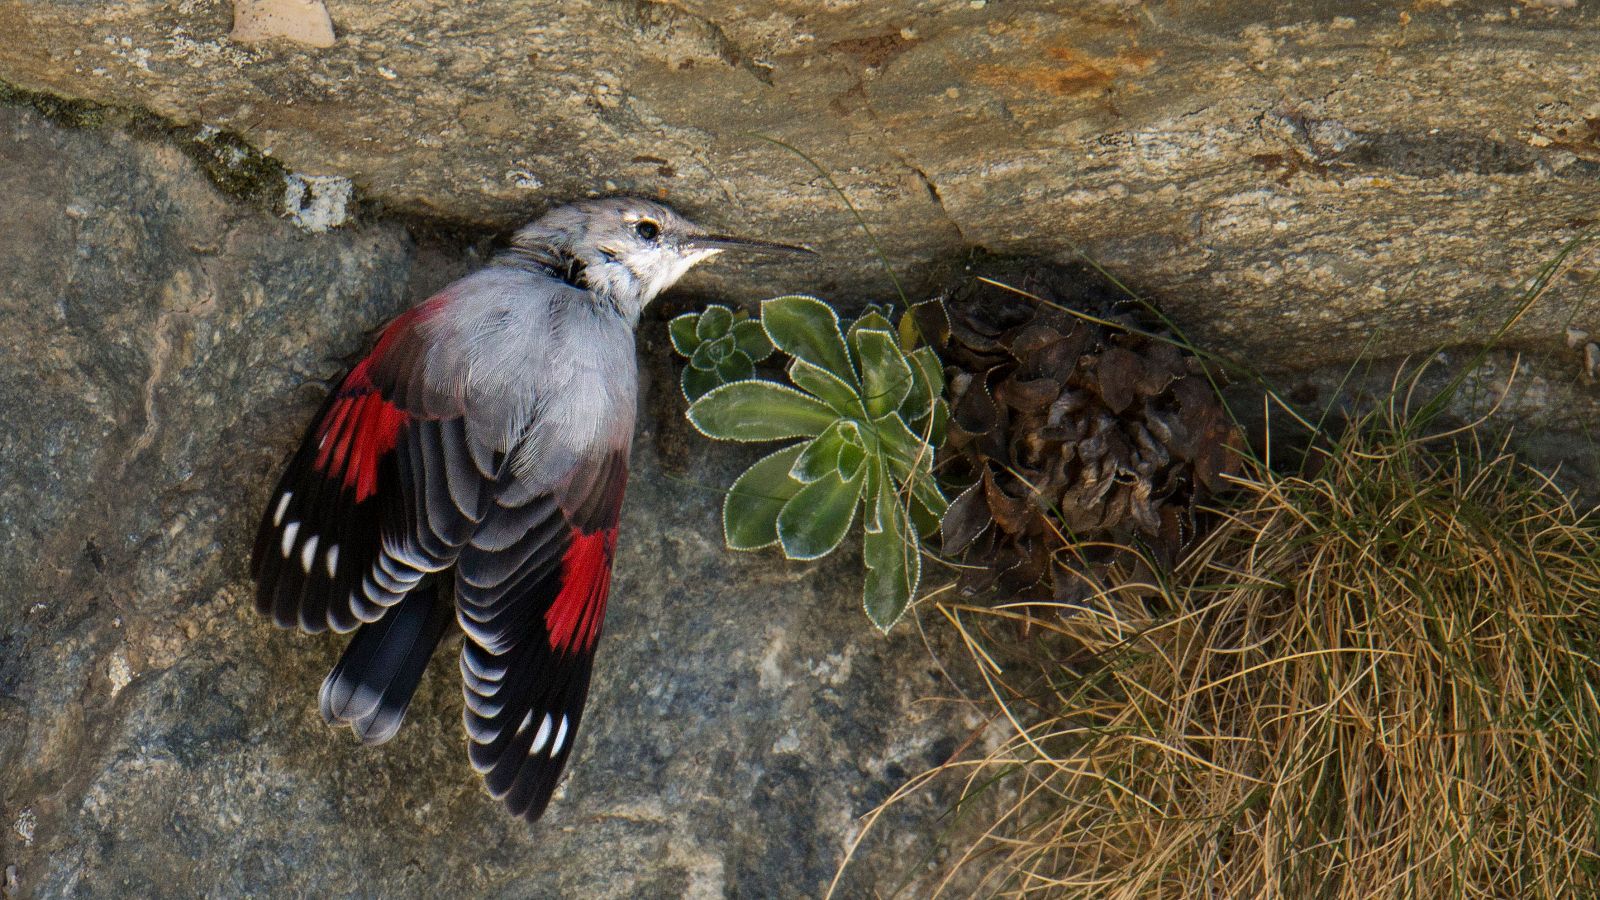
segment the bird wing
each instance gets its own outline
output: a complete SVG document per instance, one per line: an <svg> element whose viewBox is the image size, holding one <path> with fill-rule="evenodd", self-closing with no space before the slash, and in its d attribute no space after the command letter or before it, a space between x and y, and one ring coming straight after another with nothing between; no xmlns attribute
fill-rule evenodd
<svg viewBox="0 0 1600 900"><path fill-rule="evenodd" d="M633 421L631 353L615 372L580 362L584 380L536 404L517 378L536 367L543 335L529 326L530 306L501 291L460 289L429 301L388 326L371 354L351 370L317 416L271 498L258 532L252 566L258 584L257 607L282 627L346 632L382 618L428 575L455 565L456 617L466 634L461 657L471 761L490 789L515 814L534 821L543 811L569 756L581 716L607 599ZM327 690L324 699L335 720L360 723L381 699L355 689Z"/></svg>
<svg viewBox="0 0 1600 900"><path fill-rule="evenodd" d="M471 762L493 796L502 799L510 813L534 821L543 813L570 753L583 711L595 649L602 628L616 542L619 513L627 476L628 452L625 442L578 464L554 490L530 495L514 489L503 492L459 555L456 579L458 620L466 634L460 661L466 704L464 716Z"/></svg>
<svg viewBox="0 0 1600 900"><path fill-rule="evenodd" d="M436 344L425 324L452 299L445 292L396 319L384 331L373 351L347 374L319 412L272 495L258 529L252 560L257 609L282 627L315 633L331 629L343 633L379 619L426 575L448 567L485 514L494 491L496 453L470 437L461 402L426 386L448 383L452 374L428 371L450 363L430 351Z"/></svg>

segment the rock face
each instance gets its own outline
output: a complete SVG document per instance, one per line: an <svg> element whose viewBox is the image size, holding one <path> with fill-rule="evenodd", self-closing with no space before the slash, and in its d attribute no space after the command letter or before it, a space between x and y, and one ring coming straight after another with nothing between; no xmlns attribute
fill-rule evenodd
<svg viewBox="0 0 1600 900"><path fill-rule="evenodd" d="M252 612L246 566L257 510L325 388L372 328L473 262L445 243L417 245L399 225L373 224L316 236L220 195L186 156L167 145L109 130L61 130L26 109L0 107L0 419L0 749L0 869L16 876L8 897L235 896L780 897L818 895L832 878L860 816L921 767L940 761L971 726L918 701L941 692L913 627L881 640L861 615L852 561L813 568L722 551L716 487L729 482L740 460L704 448L682 427L662 318L648 320L640 333L645 369L651 374L608 623L584 728L565 785L545 820L533 829L512 822L482 790L466 761L453 644L440 653L397 739L372 751L321 723L315 692L342 641L280 632ZM844 895L888 894L930 854L937 805L907 806L846 874Z"/></svg>
<svg viewBox="0 0 1600 900"><path fill-rule="evenodd" d="M1081 248L1158 295L1197 336L1273 366L1339 362L1372 338L1378 353L1413 352L1482 335L1506 314L1505 291L1596 217L1600 175L1600 12L1587 4L1499 0L1393 4L1218 2L903 0L887 3L774 0L621 0L329 3L338 42L332 48L229 42L232 12L221 0L111 5L0 0L0 33L29 36L0 44L0 80L69 97L149 109L167 119L232 131L301 173L352 179L361 196L412 213L501 228L552 198L618 191L658 194L728 226L816 244L830 260L817 288L849 303L890 294L881 266L824 178L764 134L814 155L875 226L890 260L915 282L936 260L966 245L1065 257ZM1565 281L1514 336L1554 346L1582 290ZM736 299L764 293L793 274L725 267L698 282Z"/></svg>
<svg viewBox="0 0 1600 900"><path fill-rule="evenodd" d="M968 734L971 724L919 699L942 692L912 628L879 640L859 613L853 560L810 568L721 551L717 494L743 462L684 433L662 320L710 296L738 303L799 289L852 305L893 295L885 270L825 176L768 137L813 155L873 227L893 268L916 291L968 247L1067 259L1082 250L1158 300L1197 342L1270 369L1303 369L1308 389L1345 384L1338 362L1482 340L1511 315L1522 283L1594 222L1600 205L1600 11L1542 0L1394 4L996 0L830 0L329 3L334 46L230 42L233 8L220 0L107 4L0 0L0 54L0 98L34 91L70 119L145 122L137 131L59 129L28 108L0 106L0 627L0 889L41 897L192 895L810 896L826 888L862 814ZM394 743L369 751L321 725L314 692L339 643L275 632L250 611L244 563L257 509L324 388L379 323L475 263L471 240L568 197L615 192L660 196L710 223L824 250L822 266L733 260L697 271L642 330L647 390L609 622L586 722L563 794L536 830L514 827L478 786L463 757L458 690L447 646ZM1552 353L1508 391L1506 375L1527 364L1496 355L1473 383L1523 416L1581 433L1600 411L1563 337L1570 325L1600 335L1587 301L1600 261L1586 249L1509 334L1515 345ZM932 796L887 818L844 877L842 897L916 891L944 807ZM1591 440L1549 443L1552 459L1594 454Z"/></svg>

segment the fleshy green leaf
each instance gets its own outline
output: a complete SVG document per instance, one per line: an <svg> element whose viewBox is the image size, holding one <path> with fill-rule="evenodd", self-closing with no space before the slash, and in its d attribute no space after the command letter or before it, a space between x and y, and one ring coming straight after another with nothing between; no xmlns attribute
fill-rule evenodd
<svg viewBox="0 0 1600 900"><path fill-rule="evenodd" d="M864 330L856 334L861 355L862 397L870 416L876 418L896 410L912 389L913 376L911 367L900 350L896 338L887 331Z"/></svg>
<svg viewBox="0 0 1600 900"><path fill-rule="evenodd" d="M838 448L843 447L845 440L838 433L838 424L836 420L829 428L805 446L795 462L795 468L789 469L789 477L809 484L838 469Z"/></svg>
<svg viewBox="0 0 1600 900"><path fill-rule="evenodd" d="M852 325L850 330L852 334L862 329L868 329L886 331L894 331L893 327L886 315L879 307L869 307Z"/></svg>
<svg viewBox="0 0 1600 900"><path fill-rule="evenodd" d="M700 343L696 330L699 314L695 313L686 313L673 318L669 323L669 337L672 344L677 353L686 357L691 356Z"/></svg>
<svg viewBox="0 0 1600 900"><path fill-rule="evenodd" d="M879 503L877 498L887 482L886 468L881 447L876 446L868 452L865 466L866 476L866 484L863 504L864 526L867 531L878 531L881 527L878 518Z"/></svg>
<svg viewBox="0 0 1600 900"><path fill-rule="evenodd" d="M754 374L754 365L748 356L738 349L732 351L717 364L716 373L720 380L725 383L752 378Z"/></svg>
<svg viewBox="0 0 1600 900"><path fill-rule="evenodd" d="M842 480L836 472L831 471L820 479L803 487L787 502L778 516L777 527L780 543L787 557L798 560L817 559L829 553L839 545L853 523L865 479L859 477L851 481Z"/></svg>
<svg viewBox="0 0 1600 900"><path fill-rule="evenodd" d="M914 423L928 414L933 398L929 382L921 367L915 359L908 357L912 378L911 388L897 410L900 417L909 423Z"/></svg>
<svg viewBox="0 0 1600 900"><path fill-rule="evenodd" d="M733 322L732 312L726 307L719 305L710 305L702 312L696 326L696 336L703 341L712 340L726 335Z"/></svg>
<svg viewBox="0 0 1600 900"><path fill-rule="evenodd" d="M773 353L774 347L760 323L750 320L743 320L734 323L730 331L737 347L750 357L753 362L761 362Z"/></svg>
<svg viewBox="0 0 1600 900"><path fill-rule="evenodd" d="M911 522L915 529L915 534L922 539L930 540L938 534L941 521L941 517L928 509L917 497L913 495L913 501L910 505L908 510Z"/></svg>
<svg viewBox="0 0 1600 900"><path fill-rule="evenodd" d="M914 461L919 467L925 463L930 465L934 450L923 441L920 435L912 431L898 415L887 415L873 420L873 428L891 459L899 460L910 466Z"/></svg>
<svg viewBox="0 0 1600 900"><path fill-rule="evenodd" d="M714 371L719 360L716 341L705 341L698 346L690 357L689 366L704 371Z"/></svg>
<svg viewBox="0 0 1600 900"><path fill-rule="evenodd" d="M901 618L909 604L920 578L921 558L906 514L893 491L882 491L877 498L877 517L882 527L877 531L866 530L863 540L863 556L867 570L863 598L866 614L880 630L886 632Z"/></svg>
<svg viewBox="0 0 1600 900"><path fill-rule="evenodd" d="M884 314L875 306L870 306L850 326L846 334L848 344L859 372L861 364L859 334L864 330L893 331L892 326Z"/></svg>
<svg viewBox="0 0 1600 900"><path fill-rule="evenodd" d="M700 397L719 386L723 382L714 371L706 371L689 366L685 366L681 375L681 385L685 398L692 403Z"/></svg>
<svg viewBox="0 0 1600 900"><path fill-rule="evenodd" d="M800 490L802 484L789 477L789 471L804 445L796 445L776 452L753 464L730 487L724 503L723 518L726 545L732 550L756 550L778 543L777 518L784 505Z"/></svg>
<svg viewBox="0 0 1600 900"><path fill-rule="evenodd" d="M810 484L831 472L848 481L854 472L842 472L838 466L838 454L846 447L859 447L861 443L861 433L852 420L836 421L814 441L808 444L795 462L795 469L790 469L789 476Z"/></svg>
<svg viewBox="0 0 1600 900"><path fill-rule="evenodd" d="M886 416L874 422L874 426L884 449L891 474L896 482L909 486L913 495L935 516L942 516L948 504L932 474L933 448L911 432L898 416Z"/></svg>
<svg viewBox="0 0 1600 900"><path fill-rule="evenodd" d="M912 430L921 432L920 424L930 413L935 398L939 397L943 390L943 374L939 367L939 361L930 348L924 347L906 356L913 372L913 382L912 389L900 406L901 417L909 423L917 423ZM942 444L942 440L934 442L936 446Z"/></svg>
<svg viewBox="0 0 1600 900"><path fill-rule="evenodd" d="M850 384L859 383L842 336L837 315L829 305L815 298L797 295L768 299L762 303L761 322L773 344L789 355L826 370Z"/></svg>
<svg viewBox="0 0 1600 900"><path fill-rule="evenodd" d="M948 506L948 501L943 494L931 472L925 472L909 482L912 497L928 511L935 521L942 517Z"/></svg>
<svg viewBox="0 0 1600 900"><path fill-rule="evenodd" d="M931 426L923 428L920 433L926 436L926 440L934 447L943 447L947 434L947 427L950 415L949 404L942 398L935 400Z"/></svg>
<svg viewBox="0 0 1600 900"><path fill-rule="evenodd" d="M910 353L910 358L920 369L929 382L932 395L936 397L941 396L945 389L945 382L942 364L934 350L928 346L923 346Z"/></svg>
<svg viewBox="0 0 1600 900"><path fill-rule="evenodd" d="M848 481L859 476L866 460L866 452L861 446L851 443L847 443L840 447L837 460L837 471L842 478Z"/></svg>
<svg viewBox="0 0 1600 900"><path fill-rule="evenodd" d="M746 380L723 385L698 398L690 407L686 414L691 423L707 437L733 441L761 441L795 437L816 437L837 419L838 415L822 403L791 388L762 380Z"/></svg>
<svg viewBox="0 0 1600 900"><path fill-rule="evenodd" d="M796 386L812 394L824 402L840 416L865 419L866 412L857 389L852 384L848 384L825 370L797 359L791 363L789 372L790 378Z"/></svg>
<svg viewBox="0 0 1600 900"><path fill-rule="evenodd" d="M948 506L948 502L931 473L921 473L909 483L912 498L926 510L935 522L942 517Z"/></svg>

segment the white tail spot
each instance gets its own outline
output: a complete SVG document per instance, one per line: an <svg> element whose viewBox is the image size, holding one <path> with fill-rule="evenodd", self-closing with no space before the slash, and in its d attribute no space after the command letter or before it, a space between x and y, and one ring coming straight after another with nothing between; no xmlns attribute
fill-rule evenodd
<svg viewBox="0 0 1600 900"><path fill-rule="evenodd" d="M274 527L280 526L292 497L292 492L285 492L281 497L276 507L273 520Z"/></svg>
<svg viewBox="0 0 1600 900"><path fill-rule="evenodd" d="M290 556L300 524L298 521L291 521L285 526L281 549L283 557L286 559Z"/></svg>
<svg viewBox="0 0 1600 900"><path fill-rule="evenodd" d="M536 754L542 749L549 737L552 724L549 714L545 714L542 719L540 727L528 752L530 757Z"/></svg>
<svg viewBox="0 0 1600 900"><path fill-rule="evenodd" d="M300 559L303 571L309 576L315 557L315 553L319 540L319 535L311 535L306 541L300 553Z"/></svg>
<svg viewBox="0 0 1600 900"><path fill-rule="evenodd" d="M550 755L553 759L561 750L568 732L568 721L567 716L563 715L553 743L550 750Z"/></svg>
<svg viewBox="0 0 1600 900"><path fill-rule="evenodd" d="M331 544L327 549L325 553L325 561L327 574L330 579L337 577L337 565L339 553L339 546L336 544Z"/></svg>

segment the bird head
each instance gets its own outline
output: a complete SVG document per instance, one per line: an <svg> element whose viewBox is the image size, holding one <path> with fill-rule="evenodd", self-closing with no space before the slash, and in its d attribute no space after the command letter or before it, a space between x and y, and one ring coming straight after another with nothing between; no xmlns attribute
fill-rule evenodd
<svg viewBox="0 0 1600 900"><path fill-rule="evenodd" d="M636 321L641 309L695 265L725 250L814 255L808 248L709 232L661 203L637 198L611 198L582 201L556 208L519 230L512 239L513 249L566 273L600 298L613 303L623 314Z"/></svg>

